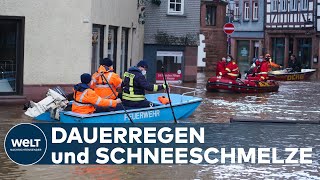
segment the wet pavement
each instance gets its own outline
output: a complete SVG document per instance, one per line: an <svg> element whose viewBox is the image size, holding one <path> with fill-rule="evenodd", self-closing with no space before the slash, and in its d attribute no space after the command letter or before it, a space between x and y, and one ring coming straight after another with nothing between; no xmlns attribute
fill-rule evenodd
<svg viewBox="0 0 320 180"><path fill-rule="evenodd" d="M102 166L94 165L87 166L83 165L47 166L48 165L19 166L10 161L4 152L3 143L0 147L0 179L85 179L89 178L100 179L213 179L217 178L226 179L259 179L263 178L272 179L320 179L320 171L319 163L320 155L319 151L320 147L320 125L281 125L271 124L263 126L257 123L256 125L250 125L250 128L256 128L258 131L249 135L247 139L248 144L264 144L268 147L272 146L276 147L286 145L290 146L292 144L309 147L315 147L317 150L315 155L318 160L309 165L301 165L297 164L285 165L266 165L246 164L224 165L151 165L147 166L143 165ZM320 81L290 82L280 82L279 92L272 93L252 94L210 93L205 91L206 78L204 74L198 74L198 84L184 84L184 86L193 87L197 88L197 95L204 98L203 102L190 118L184 121L188 122L207 123L228 123L231 117L236 117L252 119L303 120L320 120ZM11 127L22 122L33 122L23 114L22 106L12 106L8 107L0 106L0 140L2 144L6 134ZM282 133L284 138L276 139L271 142L266 138L255 139L254 137L260 136L263 134L273 137ZM240 123L234 133L239 134L238 138L242 136L248 127L244 124ZM172 92L181 93L186 91L172 88ZM226 134L231 132L220 132Z"/></svg>

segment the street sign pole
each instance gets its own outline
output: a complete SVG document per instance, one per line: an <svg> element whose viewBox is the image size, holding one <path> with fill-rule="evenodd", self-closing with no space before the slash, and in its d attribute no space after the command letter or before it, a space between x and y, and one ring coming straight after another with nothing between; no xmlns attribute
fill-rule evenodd
<svg viewBox="0 0 320 180"><path fill-rule="evenodd" d="M231 54L231 36L230 36L235 30L235 28L233 24L231 23L226 23L223 28L224 31L227 35L227 54Z"/></svg>
<svg viewBox="0 0 320 180"><path fill-rule="evenodd" d="M228 46L227 51L227 55L231 54L231 44L230 40L231 42L230 35L227 35L227 41L228 45L227 48Z"/></svg>
<svg viewBox="0 0 320 180"><path fill-rule="evenodd" d="M227 49L227 55L230 55L231 53L231 45L230 38L230 34L228 34L227 37L228 48ZM230 7L228 8L229 14L228 19L228 23L231 23L231 8ZM230 5L229 3L228 5Z"/></svg>

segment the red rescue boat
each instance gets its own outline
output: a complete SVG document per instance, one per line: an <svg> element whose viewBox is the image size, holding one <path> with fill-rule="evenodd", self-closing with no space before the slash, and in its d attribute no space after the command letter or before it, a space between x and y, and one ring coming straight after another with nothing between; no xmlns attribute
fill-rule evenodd
<svg viewBox="0 0 320 180"><path fill-rule="evenodd" d="M238 79L236 80L232 80L225 78L215 77L211 77L210 79L209 77L206 87L208 92L209 91L229 92L244 93L257 93L270 92L274 92L278 91L279 87L279 85L276 81L270 80L266 81L246 80L248 79L242 80Z"/></svg>

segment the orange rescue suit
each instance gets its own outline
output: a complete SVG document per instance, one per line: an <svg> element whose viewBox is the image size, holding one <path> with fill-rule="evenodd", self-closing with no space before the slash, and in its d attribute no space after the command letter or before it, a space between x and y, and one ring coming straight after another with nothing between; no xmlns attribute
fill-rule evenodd
<svg viewBox="0 0 320 180"><path fill-rule="evenodd" d="M118 92L115 90L120 87L121 87L122 80L119 76L119 75L113 72L113 69L110 69L108 71L105 67L100 65L97 72L92 75L92 80L90 86L100 97L108 99L116 99L118 95ZM100 72L103 72L104 77L100 76L99 77ZM110 88L108 84L109 83L106 83L105 79L108 81L111 86ZM111 89L111 87L116 94L116 97L113 93Z"/></svg>
<svg viewBox="0 0 320 180"><path fill-rule="evenodd" d="M226 78L234 80L236 80L239 75L239 70L238 65L234 62L233 61L228 63L227 62L226 68L221 72L219 72L219 75Z"/></svg>
<svg viewBox="0 0 320 180"><path fill-rule="evenodd" d="M74 101L72 104L72 112L74 112L84 114L89 114L94 113L95 109L96 110L94 106L111 107L115 108L117 104L116 100L106 99L104 99L100 97L91 89L90 89L88 85L80 83L81 84L77 84L74 88Z"/></svg>

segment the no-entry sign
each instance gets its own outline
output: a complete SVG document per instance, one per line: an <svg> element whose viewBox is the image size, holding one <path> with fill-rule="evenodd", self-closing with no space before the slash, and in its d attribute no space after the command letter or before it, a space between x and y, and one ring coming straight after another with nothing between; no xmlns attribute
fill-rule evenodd
<svg viewBox="0 0 320 180"><path fill-rule="evenodd" d="M235 30L235 28L233 24L231 23L226 23L223 28L224 32L229 35L233 33Z"/></svg>

